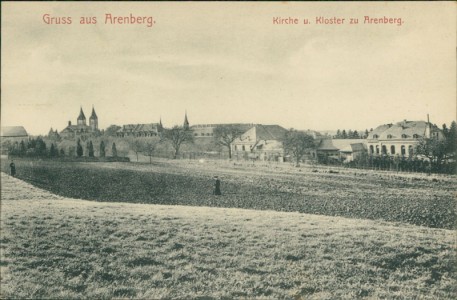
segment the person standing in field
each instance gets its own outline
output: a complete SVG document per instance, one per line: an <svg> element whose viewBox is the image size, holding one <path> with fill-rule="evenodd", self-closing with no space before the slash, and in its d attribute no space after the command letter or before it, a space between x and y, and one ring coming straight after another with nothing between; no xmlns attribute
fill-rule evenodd
<svg viewBox="0 0 457 300"><path fill-rule="evenodd" d="M221 195L220 185L221 183L218 177L219 176L215 176L214 178L215 180L214 191L214 195Z"/></svg>
<svg viewBox="0 0 457 300"><path fill-rule="evenodd" d="M10 172L11 176L15 177L16 172L16 168L13 159L10 164Z"/></svg>

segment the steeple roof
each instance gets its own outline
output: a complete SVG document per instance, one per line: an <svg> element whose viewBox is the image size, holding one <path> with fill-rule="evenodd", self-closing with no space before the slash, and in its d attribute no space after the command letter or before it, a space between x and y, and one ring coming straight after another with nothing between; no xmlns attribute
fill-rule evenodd
<svg viewBox="0 0 457 300"><path fill-rule="evenodd" d="M81 107L79 116L78 116L77 120L86 120L86 118L83 112L82 107Z"/></svg>
<svg viewBox="0 0 457 300"><path fill-rule="evenodd" d="M184 127L188 127L189 126L189 122L187 116L187 111L185 112Z"/></svg>
<svg viewBox="0 0 457 300"><path fill-rule="evenodd" d="M98 118L95 112L94 107L92 107L92 112L90 118L91 119L97 119Z"/></svg>

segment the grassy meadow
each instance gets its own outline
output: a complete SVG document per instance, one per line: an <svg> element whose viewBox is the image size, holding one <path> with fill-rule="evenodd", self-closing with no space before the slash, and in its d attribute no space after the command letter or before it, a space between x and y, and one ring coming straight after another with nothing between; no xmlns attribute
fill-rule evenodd
<svg viewBox="0 0 457 300"><path fill-rule="evenodd" d="M403 224L286 212L264 211L239 209L98 202L62 198L2 174L1 247L1 294L3 298L25 298L96 299L129 298L156 299L160 298L201 299L264 298L281 299L346 299L365 298L404 299L453 299L456 293L455 250L455 231Z"/></svg>

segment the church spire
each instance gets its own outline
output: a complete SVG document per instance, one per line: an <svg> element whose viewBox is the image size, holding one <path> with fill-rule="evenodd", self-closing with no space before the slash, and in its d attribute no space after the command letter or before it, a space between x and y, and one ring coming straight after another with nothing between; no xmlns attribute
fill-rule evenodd
<svg viewBox="0 0 457 300"><path fill-rule="evenodd" d="M82 106L80 109L80 113L77 119L77 124L83 126L81 125L86 125L86 118L82 109Z"/></svg>
<svg viewBox="0 0 457 300"><path fill-rule="evenodd" d="M163 127L161 117L160 116L159 121L158 128L157 128L160 133L163 129Z"/></svg>
<svg viewBox="0 0 457 300"><path fill-rule="evenodd" d="M185 116L184 123L183 125L184 129L189 129L189 122L187 116L187 111L185 111Z"/></svg>
<svg viewBox="0 0 457 300"><path fill-rule="evenodd" d="M95 112L94 107L93 105L92 108L92 112L89 120L89 124L91 128L92 131L98 131L98 118Z"/></svg>
<svg viewBox="0 0 457 300"><path fill-rule="evenodd" d="M98 118L95 112L94 107L93 105L92 108L92 112L90 118L91 119L98 119Z"/></svg>
<svg viewBox="0 0 457 300"><path fill-rule="evenodd" d="M77 121L84 120L85 122L86 118L82 109L82 106L80 109L80 113L77 120L79 120Z"/></svg>

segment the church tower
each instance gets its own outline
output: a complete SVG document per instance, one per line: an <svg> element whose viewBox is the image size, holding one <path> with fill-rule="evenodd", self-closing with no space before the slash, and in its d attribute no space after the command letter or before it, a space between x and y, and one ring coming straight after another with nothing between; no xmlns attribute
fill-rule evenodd
<svg viewBox="0 0 457 300"><path fill-rule="evenodd" d="M189 122L187 116L187 110L185 113L185 118L184 120L183 127L185 130L189 129Z"/></svg>
<svg viewBox="0 0 457 300"><path fill-rule="evenodd" d="M92 112L89 120L89 124L90 126L92 131L97 131L98 129L98 118L95 112L94 107L92 107Z"/></svg>
<svg viewBox="0 0 457 300"><path fill-rule="evenodd" d="M158 126L158 132L162 132L163 131L163 127L161 117L160 118Z"/></svg>
<svg viewBox="0 0 457 300"><path fill-rule="evenodd" d="M81 106L79 117L78 115L77 121L77 125L81 125L86 126L86 118L83 112L82 107Z"/></svg>

